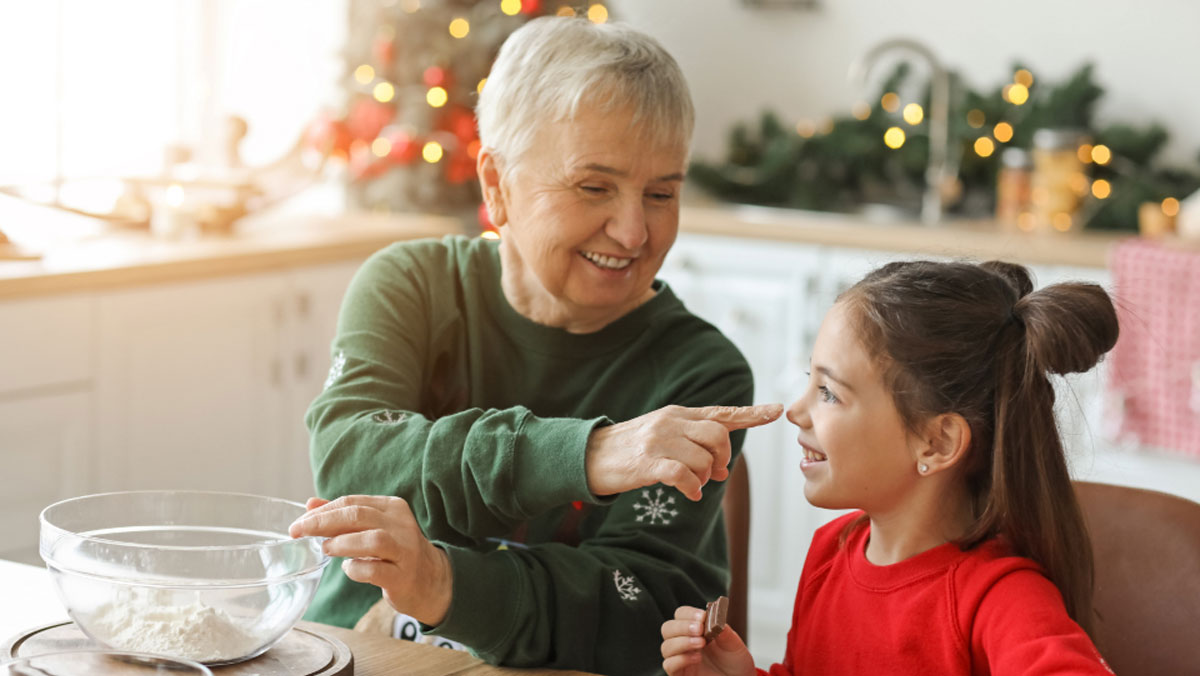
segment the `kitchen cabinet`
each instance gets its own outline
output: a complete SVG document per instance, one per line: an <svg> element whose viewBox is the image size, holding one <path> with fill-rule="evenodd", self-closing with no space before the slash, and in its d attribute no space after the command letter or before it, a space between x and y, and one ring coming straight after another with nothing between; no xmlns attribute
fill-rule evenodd
<svg viewBox="0 0 1200 676"><path fill-rule="evenodd" d="M814 243L683 232L668 256L660 274L692 311L716 325L740 348L750 363L755 378L757 402L792 402L806 383L809 356L821 319L839 295L871 270L889 261L936 256ZM749 430L745 447L751 480L750 625L751 649L759 663L775 662L783 654L796 588L810 539L815 529L842 514L812 507L804 498L794 427L785 422ZM1076 478L1162 490L1200 501L1200 463L1157 455L1116 443L1106 436L1103 400L1106 368L1104 364L1088 373L1056 379L1057 396L1056 411L1072 471ZM1038 286L1069 280L1091 281L1110 288L1109 272L1102 268L1042 263L1030 266Z"/></svg>
<svg viewBox="0 0 1200 676"><path fill-rule="evenodd" d="M110 293L98 298L97 453L103 462L96 477L99 490L170 488L252 492L300 500L312 493L303 413L322 383L341 294L357 266L357 262L167 285Z"/></svg>

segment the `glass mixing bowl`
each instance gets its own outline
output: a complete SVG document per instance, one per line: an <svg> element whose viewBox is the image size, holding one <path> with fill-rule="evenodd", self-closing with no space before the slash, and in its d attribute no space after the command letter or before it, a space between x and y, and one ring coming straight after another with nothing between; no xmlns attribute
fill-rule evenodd
<svg viewBox="0 0 1200 676"><path fill-rule="evenodd" d="M211 665L229 664L253 658L270 648L292 628L309 606L328 558L322 551L320 538L291 539L287 527L306 510L302 504L247 494L192 491L134 491L76 497L50 505L40 514L40 553L52 574L59 596L72 620L90 637L111 649L189 659Z"/></svg>
<svg viewBox="0 0 1200 676"><path fill-rule="evenodd" d="M0 662L0 676L41 676L45 674L58 674L78 676L213 676L211 670L198 662L135 653L95 650L57 652Z"/></svg>

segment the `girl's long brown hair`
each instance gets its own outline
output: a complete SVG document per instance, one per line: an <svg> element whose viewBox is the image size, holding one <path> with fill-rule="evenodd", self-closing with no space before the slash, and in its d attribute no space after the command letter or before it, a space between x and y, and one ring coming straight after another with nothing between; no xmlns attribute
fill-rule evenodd
<svg viewBox="0 0 1200 676"><path fill-rule="evenodd" d="M1069 615L1090 634L1094 577L1092 548L1070 480L1053 409L1056 394L1047 375L1088 371L1117 342L1118 322L1109 294L1093 283L1061 283L1035 291L1028 271L1022 266L996 261L980 264L913 261L888 264L870 273L842 296L867 349L877 358L902 419L913 431L928 417L945 413L959 413L969 424L973 438L965 459L964 473L974 504L974 521L959 544L968 549L992 537L1002 537L1016 553L1037 561L1061 592Z"/></svg>

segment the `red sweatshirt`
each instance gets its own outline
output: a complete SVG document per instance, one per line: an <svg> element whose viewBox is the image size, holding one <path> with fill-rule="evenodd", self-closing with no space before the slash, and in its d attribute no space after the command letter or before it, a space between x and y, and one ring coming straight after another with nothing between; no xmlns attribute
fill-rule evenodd
<svg viewBox="0 0 1200 676"><path fill-rule="evenodd" d="M1006 555L1002 543L992 540L966 553L953 544L942 545L890 566L874 566L864 556L870 528L865 524L849 536L844 548L837 543L845 524L862 514L858 512L840 518L816 531L802 572L784 662L770 667L770 676L801 675L812 676L970 674L974 676L1107 675L1111 673L1087 635L1067 614L1059 591L1030 559Z"/></svg>

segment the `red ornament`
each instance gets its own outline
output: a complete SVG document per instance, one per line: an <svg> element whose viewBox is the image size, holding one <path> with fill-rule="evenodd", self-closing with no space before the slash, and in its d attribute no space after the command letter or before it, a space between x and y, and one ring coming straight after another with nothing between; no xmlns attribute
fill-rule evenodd
<svg viewBox="0 0 1200 676"><path fill-rule="evenodd" d="M305 146L314 149L323 154L337 155L347 158L352 137L345 123L335 118L327 112L323 112L306 127L303 137Z"/></svg>
<svg viewBox="0 0 1200 676"><path fill-rule="evenodd" d="M420 155L422 144L416 136L401 128L390 128L384 131L384 137L388 139L392 146L387 159L397 164L404 165L412 164Z"/></svg>
<svg viewBox="0 0 1200 676"><path fill-rule="evenodd" d="M533 15L538 13L541 8L541 0L521 0L521 12L527 15Z"/></svg>
<svg viewBox="0 0 1200 676"><path fill-rule="evenodd" d="M383 104L368 98L361 98L352 107L346 121L349 131L353 138L370 141L375 139L383 128L391 121L395 113L394 109L391 105Z"/></svg>
<svg viewBox="0 0 1200 676"><path fill-rule="evenodd" d="M472 161L463 154L456 154L446 162L446 178L449 183L457 185L468 182L475 177L475 162Z"/></svg>
<svg viewBox="0 0 1200 676"><path fill-rule="evenodd" d="M372 53L376 63L386 68L391 68L395 57L395 43L394 39L383 37L378 37L372 45Z"/></svg>
<svg viewBox="0 0 1200 676"><path fill-rule="evenodd" d="M477 137L477 126L476 119L470 109L460 106L456 106L446 114L442 128L452 133L464 147Z"/></svg>
<svg viewBox="0 0 1200 676"><path fill-rule="evenodd" d="M429 66L423 73L423 82L428 87L440 86L449 89L449 77L446 70L438 66Z"/></svg>

